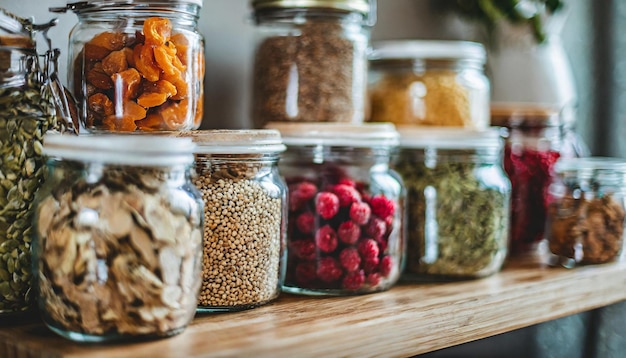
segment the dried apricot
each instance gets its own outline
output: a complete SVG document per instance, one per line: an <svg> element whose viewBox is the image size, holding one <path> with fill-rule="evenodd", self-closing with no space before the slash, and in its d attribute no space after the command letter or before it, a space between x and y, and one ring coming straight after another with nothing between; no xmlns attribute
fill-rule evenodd
<svg viewBox="0 0 626 358"><path fill-rule="evenodd" d="M111 78L114 84L116 94L121 94L121 98L127 99L136 98L139 94L139 90L141 83L141 77L138 71L133 68L115 74L111 76Z"/></svg>
<svg viewBox="0 0 626 358"><path fill-rule="evenodd" d="M88 83L94 86L99 89L103 90L107 90L113 87L113 83L109 75L108 75L102 70L100 65L100 68L96 67L87 72L86 77Z"/></svg>
<svg viewBox="0 0 626 358"><path fill-rule="evenodd" d="M130 120L129 118L123 117L117 117L112 115L105 118L102 122L102 128L106 130L112 131L123 132L128 132L135 131L137 127L134 121Z"/></svg>
<svg viewBox="0 0 626 358"><path fill-rule="evenodd" d="M143 92L154 93L165 93L169 97L176 95L177 91L176 87L173 84L166 80L160 80L156 82L144 82L142 86Z"/></svg>
<svg viewBox="0 0 626 358"><path fill-rule="evenodd" d="M166 74L164 74L163 78L174 85L177 91L176 95L172 95L172 99L177 100L181 100L187 98L188 94L188 85L186 81L182 77L183 73L179 72L178 71L178 75L171 76Z"/></svg>
<svg viewBox="0 0 626 358"><path fill-rule="evenodd" d="M88 104L89 110L95 114L102 116L108 116L114 114L114 104L105 94L101 93L96 93L88 98Z"/></svg>
<svg viewBox="0 0 626 358"><path fill-rule="evenodd" d="M161 105L167 101L168 96L164 93L160 93L154 92L156 93L144 93L140 95L137 99L137 103L143 107L146 108L156 107Z"/></svg>
<svg viewBox="0 0 626 358"><path fill-rule="evenodd" d="M126 42L127 38L126 34L117 32L105 32L98 34L88 42L88 44L98 46L107 49L111 51L116 51L120 50L126 46Z"/></svg>
<svg viewBox="0 0 626 358"><path fill-rule="evenodd" d="M159 80L161 70L156 64L154 59L153 48L149 45L136 45L134 49L134 56L135 64L137 69L148 81L155 82Z"/></svg>
<svg viewBox="0 0 626 358"><path fill-rule="evenodd" d="M194 117L194 127L196 128L200 127L201 124L203 119L203 108L204 102L202 93L200 93L198 98L196 102L196 111Z"/></svg>
<svg viewBox="0 0 626 358"><path fill-rule="evenodd" d="M175 102L170 102L165 104L159 108L159 113L162 118L164 126L169 130L176 130L183 129L187 123L186 122L187 117L188 113L188 100L185 99L177 103Z"/></svg>
<svg viewBox="0 0 626 358"><path fill-rule="evenodd" d="M187 62L188 56L189 42L184 34L180 33L176 33L171 37L170 42L173 43L177 51L176 54L179 59L183 65L188 65L188 60Z"/></svg>
<svg viewBox="0 0 626 358"><path fill-rule="evenodd" d="M150 131L166 129L167 128L163 128L163 120L161 116L157 113L149 114L144 119L134 122L139 130L145 130Z"/></svg>
<svg viewBox="0 0 626 358"><path fill-rule="evenodd" d="M115 113L106 117L102 122L104 129L115 131L134 131L136 128L135 121L140 120L146 117L146 110L133 101L124 101L122 106L115 106Z"/></svg>
<svg viewBox="0 0 626 358"><path fill-rule="evenodd" d="M152 17L145 20L143 28L143 32L145 37L145 43L148 44L156 45L156 46L165 44L170 39L172 30L171 21L170 23L169 19L156 17Z"/></svg>
<svg viewBox="0 0 626 358"><path fill-rule="evenodd" d="M168 53L165 46L158 46L154 48L154 57L157 64L162 71L167 75L173 76L180 72L173 64L173 59L176 58L175 53L173 56Z"/></svg>
<svg viewBox="0 0 626 358"><path fill-rule="evenodd" d="M97 61L102 59L111 53L112 51L104 47L99 46L88 43L86 43L84 49L84 55L86 60L89 61Z"/></svg>
<svg viewBox="0 0 626 358"><path fill-rule="evenodd" d="M122 51L124 52L128 66L133 68L136 67L134 58L134 54L133 49L129 47L125 47Z"/></svg>
<svg viewBox="0 0 626 358"><path fill-rule="evenodd" d="M121 51L114 51L112 52L102 60L102 65L103 71L109 75L112 75L123 71L128 68L128 63L126 59L126 55L124 51L120 50Z"/></svg>

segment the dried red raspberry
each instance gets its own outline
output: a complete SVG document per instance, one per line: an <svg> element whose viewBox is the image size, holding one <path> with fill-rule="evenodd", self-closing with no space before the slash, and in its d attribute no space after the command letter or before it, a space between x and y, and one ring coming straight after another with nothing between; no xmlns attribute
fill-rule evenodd
<svg viewBox="0 0 626 358"><path fill-rule="evenodd" d="M395 211L395 204L392 200L388 199L383 195L380 195L371 198L370 203L372 213L379 217L383 219L393 215Z"/></svg>
<svg viewBox="0 0 626 358"><path fill-rule="evenodd" d="M311 240L299 240L290 242L289 246L292 253L297 257L304 260L311 260L315 259L316 255L316 250L315 243Z"/></svg>
<svg viewBox="0 0 626 358"><path fill-rule="evenodd" d="M320 192L316 198L316 212L324 219L328 220L334 217L338 212L340 207L338 197L334 194L330 192Z"/></svg>
<svg viewBox="0 0 626 358"><path fill-rule="evenodd" d="M289 207L290 211L296 211L301 209L305 205L307 201L311 200L317 192L317 187L312 183L304 181L291 186L289 193Z"/></svg>
<svg viewBox="0 0 626 358"><path fill-rule="evenodd" d="M334 186L332 190L334 194L336 194L338 198L341 207L345 207L355 202L361 202L361 197L357 190L354 187L343 184L339 184Z"/></svg>
<svg viewBox="0 0 626 358"><path fill-rule="evenodd" d="M350 290L356 290L360 288L364 284L365 280L365 274L363 270L359 270L359 271L352 272L346 275L343 280L342 283L343 288Z"/></svg>
<svg viewBox="0 0 626 358"><path fill-rule="evenodd" d="M348 247L341 251L339 258L341 264L343 268L345 268L347 272L352 272L358 270L361 262L361 258L359 254L357 249L352 247Z"/></svg>
<svg viewBox="0 0 626 358"><path fill-rule="evenodd" d="M317 269L316 274L319 279L325 282L332 282L337 280L344 274L337 260L331 257L324 257L319 260L317 264Z"/></svg>
<svg viewBox="0 0 626 358"><path fill-rule="evenodd" d="M295 278L298 283L304 285L308 284L312 282L317 278L316 271L316 267L314 262L304 262L300 263L296 266L295 273Z"/></svg>
<svg viewBox="0 0 626 358"><path fill-rule="evenodd" d="M356 202L351 205L349 213L350 218L356 223L360 225L365 225L369 221L371 214L371 210L368 204L363 202Z"/></svg>
<svg viewBox="0 0 626 358"><path fill-rule="evenodd" d="M337 232L339 239L344 243L349 244L355 244L358 240L361 234L361 228L356 224L350 220L339 225Z"/></svg>
<svg viewBox="0 0 626 358"><path fill-rule="evenodd" d="M368 273L373 273L378 271L380 261L378 257L374 257L365 259L362 260L362 266L365 272Z"/></svg>
<svg viewBox="0 0 626 358"><path fill-rule="evenodd" d="M369 274L368 274L366 278L367 283L372 287L375 287L379 285L382 279L382 275L381 277L380 273L374 272Z"/></svg>
<svg viewBox="0 0 626 358"><path fill-rule="evenodd" d="M371 239L365 239L360 241L358 246L358 250L360 254L364 261L372 260L374 259L378 260L379 250L378 244L375 240Z"/></svg>
<svg viewBox="0 0 626 358"><path fill-rule="evenodd" d="M392 215L393 216L388 216L388 217L384 219L386 226L386 231L385 236L388 236L391 232L393 230L394 216Z"/></svg>
<svg viewBox="0 0 626 358"><path fill-rule="evenodd" d="M346 178L341 178L343 179L339 179L337 183L339 185L346 185L351 187L356 188L357 185L356 182L350 179Z"/></svg>
<svg viewBox="0 0 626 358"><path fill-rule="evenodd" d="M366 227L365 232L368 236L373 238L377 240L381 239L385 234L387 230L386 226L385 221L375 217L372 217Z"/></svg>
<svg viewBox="0 0 626 358"><path fill-rule="evenodd" d="M313 213L309 212L304 212L297 217L296 221L296 225L299 231L304 234L309 234L313 233L315 226L315 217Z"/></svg>
<svg viewBox="0 0 626 358"><path fill-rule="evenodd" d="M392 272L394 265L394 259L390 256L388 255L383 257L380 261L379 270L382 276L387 277Z"/></svg>
<svg viewBox="0 0 626 358"><path fill-rule="evenodd" d="M385 236L384 236L374 240L378 243L379 249L380 252L383 253L387 250L388 245L388 241Z"/></svg>
<svg viewBox="0 0 626 358"><path fill-rule="evenodd" d="M315 238L315 242L317 246L320 250L324 252L329 253L333 252L337 248L338 242L337 235L330 225L325 225L319 229L316 233Z"/></svg>

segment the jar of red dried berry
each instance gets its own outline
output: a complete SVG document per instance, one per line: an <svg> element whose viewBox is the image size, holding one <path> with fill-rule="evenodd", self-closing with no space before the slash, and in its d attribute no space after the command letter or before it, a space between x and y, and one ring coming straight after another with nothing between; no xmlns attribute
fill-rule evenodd
<svg viewBox="0 0 626 358"><path fill-rule="evenodd" d="M398 175L389 168L390 154L397 144L398 136L393 124L379 124L347 125L332 123L316 124L269 124L273 128L279 129L288 148L282 157L279 167L287 182L289 190L288 239L287 275L282 289L291 293L318 295L344 295L368 293L389 289L398 279L403 265L404 249L404 187Z"/></svg>
<svg viewBox="0 0 626 358"><path fill-rule="evenodd" d="M108 1L98 0L71 3L64 7L49 9L54 12L65 12L70 10L76 13L79 21L70 34L68 60L68 84L78 102L81 121L87 130L120 132L139 131L164 131L196 129L201 125L203 111L204 41L197 28L199 12L204 0L149 1L145 0Z"/></svg>
<svg viewBox="0 0 626 358"><path fill-rule="evenodd" d="M512 182L511 225L511 254L515 255L525 253L535 249L537 243L543 239L548 201L548 188L554 176L553 166L560 157L571 158L585 155L587 150L583 142L575 134L562 112L548 108L534 107L499 107L492 107L492 125L503 127L502 133L506 140L504 162L505 169Z"/></svg>
<svg viewBox="0 0 626 358"><path fill-rule="evenodd" d="M257 32L258 42L255 52L253 72L252 120L255 126L262 127L269 121L300 122L329 122L362 123L364 119L367 73L367 51L370 29L374 22L375 8L373 0L251 0Z"/></svg>

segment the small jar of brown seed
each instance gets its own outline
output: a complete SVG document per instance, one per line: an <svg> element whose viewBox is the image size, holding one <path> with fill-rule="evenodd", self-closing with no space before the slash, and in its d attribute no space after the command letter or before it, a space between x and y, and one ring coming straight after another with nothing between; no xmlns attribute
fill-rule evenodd
<svg viewBox="0 0 626 358"><path fill-rule="evenodd" d="M268 303L278 297L283 278L283 257L285 250L286 214L286 186L278 173L277 164L279 156L285 149L278 131L270 130L217 130L213 131L196 131L184 134L192 137L197 144L195 184L202 194L205 205L205 220L202 283L198 303L198 312L212 312L244 310Z"/></svg>

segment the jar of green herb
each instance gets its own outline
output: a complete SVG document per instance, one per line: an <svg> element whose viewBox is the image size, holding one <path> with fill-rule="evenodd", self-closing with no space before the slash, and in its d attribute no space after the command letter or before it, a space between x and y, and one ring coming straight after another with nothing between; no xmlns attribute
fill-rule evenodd
<svg viewBox="0 0 626 358"><path fill-rule="evenodd" d="M443 128L431 129L400 127L401 145L395 160L395 168L403 177L408 193L408 223L407 256L404 278L408 280L441 280L485 277L499 271L503 264L507 253L509 220L509 206L511 187L502 165L502 153L503 145L497 129L482 131L473 131Z"/></svg>

